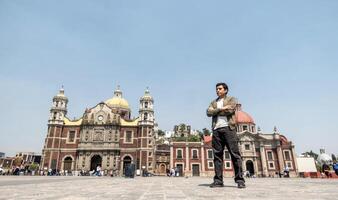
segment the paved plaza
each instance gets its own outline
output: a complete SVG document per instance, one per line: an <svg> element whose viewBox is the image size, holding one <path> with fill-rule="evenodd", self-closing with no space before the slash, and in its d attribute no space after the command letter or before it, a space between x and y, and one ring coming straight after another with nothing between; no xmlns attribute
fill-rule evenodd
<svg viewBox="0 0 338 200"><path fill-rule="evenodd" d="M338 180L293 178L289 179L265 178L247 179L247 189L238 189L231 178L225 179L225 187L221 188L209 188L210 178L199 177L183 178L155 177L137 177L134 179L129 179L118 177L111 178L109 177L28 177L0 176L0 199L65 199L74 200L97 199L108 199L131 200L136 199L144 200L173 199L194 199L198 200L206 199L210 200L215 199L270 199L285 199L289 200L296 199L326 199L330 200L334 199L338 199Z"/></svg>

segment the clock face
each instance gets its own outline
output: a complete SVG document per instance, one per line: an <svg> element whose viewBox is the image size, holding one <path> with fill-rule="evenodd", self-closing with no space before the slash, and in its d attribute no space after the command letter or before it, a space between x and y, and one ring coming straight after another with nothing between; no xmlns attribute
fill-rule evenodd
<svg viewBox="0 0 338 200"><path fill-rule="evenodd" d="M99 117L98 115L98 120L101 121L103 120L103 116L101 114Z"/></svg>

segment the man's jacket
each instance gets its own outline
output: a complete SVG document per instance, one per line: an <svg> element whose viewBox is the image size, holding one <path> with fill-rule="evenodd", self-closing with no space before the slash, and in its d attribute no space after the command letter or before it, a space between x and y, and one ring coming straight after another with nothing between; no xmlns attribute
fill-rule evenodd
<svg viewBox="0 0 338 200"><path fill-rule="evenodd" d="M223 111L222 111L218 108L217 107L217 100L219 100L219 98L216 99L211 102L207 110L207 115L208 117L212 117L212 129L213 131L216 124L218 115L219 116L226 116L228 120L229 129L234 130L236 129L236 123L235 112L237 103L237 99L233 97L229 96L225 96L224 99L224 103L223 107L227 107L228 108Z"/></svg>

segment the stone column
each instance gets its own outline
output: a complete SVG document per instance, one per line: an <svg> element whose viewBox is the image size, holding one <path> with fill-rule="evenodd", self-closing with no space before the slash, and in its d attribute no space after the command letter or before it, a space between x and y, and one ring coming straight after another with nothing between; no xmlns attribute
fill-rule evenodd
<svg viewBox="0 0 338 200"><path fill-rule="evenodd" d="M200 151L201 156L201 160L202 168L201 166L202 171L201 174L205 174L205 157L204 153L205 155L204 144L202 144L201 147L201 153Z"/></svg>
<svg viewBox="0 0 338 200"><path fill-rule="evenodd" d="M255 145L255 142L252 143L253 153L253 159L254 169L255 175L257 178L258 172L258 168L257 157Z"/></svg>
<svg viewBox="0 0 338 200"><path fill-rule="evenodd" d="M189 149L189 143L186 143L186 160L185 164L186 162L185 167L183 170L183 174L185 172L190 172L189 161L189 152L190 154Z"/></svg>
<svg viewBox="0 0 338 200"><path fill-rule="evenodd" d="M285 170L284 169L284 161L282 149L280 145L277 146L277 151L279 166L280 170L279 171Z"/></svg>
<svg viewBox="0 0 338 200"><path fill-rule="evenodd" d="M267 162L266 158L264 145L260 145L261 163L262 161L262 174L263 176L267 176L268 174L267 166Z"/></svg>
<svg viewBox="0 0 338 200"><path fill-rule="evenodd" d="M170 144L170 168L171 170L174 166L173 163L174 165L173 160L174 154L173 150L173 146L174 145Z"/></svg>
<svg viewBox="0 0 338 200"><path fill-rule="evenodd" d="M292 143L291 147L292 159L294 162L294 167L296 175L297 177L298 175L298 168L297 159L295 151L295 147Z"/></svg>

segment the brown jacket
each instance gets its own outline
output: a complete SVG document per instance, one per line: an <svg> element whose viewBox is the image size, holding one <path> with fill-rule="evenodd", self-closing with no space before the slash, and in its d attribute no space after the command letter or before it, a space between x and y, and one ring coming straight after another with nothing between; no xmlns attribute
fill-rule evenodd
<svg viewBox="0 0 338 200"><path fill-rule="evenodd" d="M217 116L225 116L227 117L230 129L234 130L236 128L236 124L235 111L237 103L237 99L233 97L229 96L225 96L224 99L224 106L230 107L229 108L223 111L217 108L217 101L219 98L216 99L211 102L207 110L207 115L208 117L212 117L212 130L213 130L216 124L217 120Z"/></svg>

